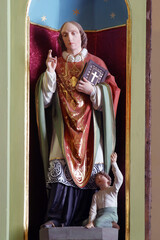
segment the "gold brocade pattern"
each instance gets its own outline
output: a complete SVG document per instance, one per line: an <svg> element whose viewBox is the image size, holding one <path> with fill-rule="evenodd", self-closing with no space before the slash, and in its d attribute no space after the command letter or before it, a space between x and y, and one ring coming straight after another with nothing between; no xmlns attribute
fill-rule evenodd
<svg viewBox="0 0 160 240"><path fill-rule="evenodd" d="M64 142L65 154L69 169L73 179L77 186L84 187L87 183L91 174L93 165L93 140L92 115L92 111L90 99L86 94L80 93L76 90L76 85L79 77L82 71L84 66L84 62L73 63L71 62L66 62L62 59L58 60L57 72L58 76L57 85L58 91L61 107L64 123Z"/></svg>

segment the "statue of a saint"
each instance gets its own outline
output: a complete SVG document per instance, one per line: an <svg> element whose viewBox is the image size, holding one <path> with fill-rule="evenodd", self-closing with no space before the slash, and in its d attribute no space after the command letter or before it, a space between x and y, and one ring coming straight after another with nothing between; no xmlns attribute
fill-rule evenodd
<svg viewBox="0 0 160 240"><path fill-rule="evenodd" d="M99 58L89 53L87 49L87 38L86 34L80 25L76 22L65 22L61 28L58 40L62 50L62 56L58 58L52 56L52 50L49 50L46 62L47 67L46 72L41 75L36 86L36 101L37 119L39 130L40 143L46 177L47 186L49 190L49 197L46 218L46 223L42 226L46 227L57 226L74 226L81 225L84 219L88 217L92 197L96 189L94 178L97 173L104 170L108 172L110 168L110 158L115 146L115 117L120 91L113 76L109 73L104 83L93 86L85 78L78 80L86 62L92 60L102 67L107 69L105 63ZM52 140L50 145L48 145L45 116L45 108L52 104Z"/></svg>

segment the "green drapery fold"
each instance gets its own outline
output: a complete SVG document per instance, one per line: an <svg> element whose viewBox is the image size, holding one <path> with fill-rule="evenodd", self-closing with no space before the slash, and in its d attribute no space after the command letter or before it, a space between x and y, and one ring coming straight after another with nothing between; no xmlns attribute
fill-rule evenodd
<svg viewBox="0 0 160 240"><path fill-rule="evenodd" d="M43 98L42 87L42 83L44 74L42 74L38 80L37 85L36 83L35 95L36 113L36 117L37 121L39 138L41 154L42 156L44 169L45 179L47 179L48 163L49 155L48 148L49 150L48 146L47 131L46 126L45 111Z"/></svg>
<svg viewBox="0 0 160 240"><path fill-rule="evenodd" d="M111 155L115 150L116 138L116 131L115 118L113 106L112 96L110 88L108 84L104 83L105 84L100 84L101 91L103 99L102 109L103 115L103 124L104 142L103 141L104 149L104 166L105 172L109 173L110 168L111 164L111 159L110 161Z"/></svg>

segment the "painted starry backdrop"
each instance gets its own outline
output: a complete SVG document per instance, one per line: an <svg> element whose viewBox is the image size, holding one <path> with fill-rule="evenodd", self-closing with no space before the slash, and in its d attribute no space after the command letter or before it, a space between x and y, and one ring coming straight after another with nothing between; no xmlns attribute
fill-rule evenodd
<svg viewBox="0 0 160 240"><path fill-rule="evenodd" d="M30 22L34 23L49 27L57 30L61 27L64 22L69 21L76 21L80 23L85 30L98 30L118 26L125 24L127 20L128 16L125 0L32 0L29 11Z"/></svg>

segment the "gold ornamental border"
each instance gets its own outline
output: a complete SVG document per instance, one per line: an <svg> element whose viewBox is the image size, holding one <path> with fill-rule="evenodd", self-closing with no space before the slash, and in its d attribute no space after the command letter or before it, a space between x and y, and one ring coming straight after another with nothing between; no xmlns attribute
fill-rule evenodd
<svg viewBox="0 0 160 240"><path fill-rule="evenodd" d="M112 29L113 29L117 28L115 29L126 26L126 24L121 24L121 25L110 27L97 30L83 30L86 32L100 32ZM61 29L57 29L47 26L46 26L32 22L29 22L33 25L38 26L52 31L59 32L60 30Z"/></svg>
<svg viewBox="0 0 160 240"><path fill-rule="evenodd" d="M30 4L32 0L28 0L26 9L25 18L25 137L25 155L24 174L24 182L25 186L24 191L24 217L23 221L24 229L24 240L28 240L29 219L29 132L30 106L30 71L29 67L30 63L30 38L30 20L28 14Z"/></svg>

